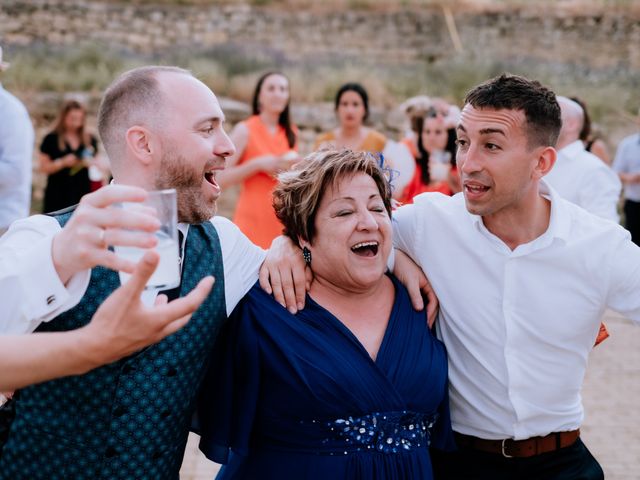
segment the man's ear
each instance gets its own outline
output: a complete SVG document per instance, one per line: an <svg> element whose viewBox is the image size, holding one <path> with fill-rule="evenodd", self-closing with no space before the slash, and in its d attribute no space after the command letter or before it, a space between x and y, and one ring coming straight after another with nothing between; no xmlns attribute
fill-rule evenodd
<svg viewBox="0 0 640 480"><path fill-rule="evenodd" d="M552 147L548 146L541 149L538 155L537 159L537 163L534 169L533 174L535 179L539 180L551 171L556 161L557 157L557 151Z"/></svg>
<svg viewBox="0 0 640 480"><path fill-rule="evenodd" d="M147 165L151 164L158 148L151 132L147 128L140 126L132 126L127 130L126 135L127 148L142 164Z"/></svg>

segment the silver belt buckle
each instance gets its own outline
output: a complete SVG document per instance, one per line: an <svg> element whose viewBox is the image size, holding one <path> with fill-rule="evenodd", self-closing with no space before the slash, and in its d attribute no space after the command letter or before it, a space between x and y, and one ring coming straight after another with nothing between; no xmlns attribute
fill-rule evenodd
<svg viewBox="0 0 640 480"><path fill-rule="evenodd" d="M505 442L509 439L503 439L501 443L501 452L504 458L515 458L512 456L507 454L505 448Z"/></svg>

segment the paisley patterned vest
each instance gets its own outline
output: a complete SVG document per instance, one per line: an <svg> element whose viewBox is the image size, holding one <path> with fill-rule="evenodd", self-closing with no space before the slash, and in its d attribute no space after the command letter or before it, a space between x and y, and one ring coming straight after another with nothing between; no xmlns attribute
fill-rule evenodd
<svg viewBox="0 0 640 480"><path fill-rule="evenodd" d="M85 374L51 381L23 389L16 404L16 416L0 460L0 479L50 480L63 479L178 479L197 391L203 378L209 356L220 326L226 318L222 257L217 233L210 221L199 225L191 225L186 243L181 295L192 290L201 278L209 274L214 274L216 281L212 292L184 328L159 342L133 355ZM93 268L89 286L81 302L75 307L40 327L38 331L61 331L74 329L85 325L102 302L120 284L117 272L101 268ZM55 217L63 226L70 217L69 213Z"/></svg>

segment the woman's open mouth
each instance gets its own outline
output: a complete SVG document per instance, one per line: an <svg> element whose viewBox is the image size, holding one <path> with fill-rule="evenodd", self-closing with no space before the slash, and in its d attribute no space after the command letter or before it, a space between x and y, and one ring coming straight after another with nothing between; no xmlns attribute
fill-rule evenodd
<svg viewBox="0 0 640 480"><path fill-rule="evenodd" d="M366 242L361 242L351 247L351 251L355 253L356 255L366 257L373 257L377 255L379 247L379 243L376 241L370 241Z"/></svg>

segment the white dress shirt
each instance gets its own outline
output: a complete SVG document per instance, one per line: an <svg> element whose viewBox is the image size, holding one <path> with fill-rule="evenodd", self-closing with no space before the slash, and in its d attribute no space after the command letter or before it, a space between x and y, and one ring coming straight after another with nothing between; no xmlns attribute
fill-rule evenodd
<svg viewBox="0 0 640 480"><path fill-rule="evenodd" d="M578 428L584 418L580 392L589 353L593 347L603 312L609 307L626 315L636 322L640 322L640 248L631 243L629 233L618 225L594 216L562 198L541 181L541 192L552 201L550 223L546 232L536 239L513 250L486 229L481 217L467 212L462 194L448 197L438 193L425 193L414 198L414 204L401 207L394 214L394 244L413 258L426 272L440 301L439 334L446 345L449 358L450 397L453 428L458 432L487 439L525 438Z"/></svg>
<svg viewBox="0 0 640 480"><path fill-rule="evenodd" d="M578 140L558 150L558 158L552 169L545 177L545 181L564 198L578 205L593 214L613 221L618 223L619 219L617 208L622 186L619 177L612 169L596 156L585 150L583 142Z"/></svg>
<svg viewBox="0 0 640 480"><path fill-rule="evenodd" d="M32 163L34 140L34 130L27 111L22 103L0 85L0 234L14 221L29 215L31 195Z"/></svg>
<svg viewBox="0 0 640 480"><path fill-rule="evenodd" d="M617 149L615 158L613 164L614 171L621 173L640 173L640 133L623 138ZM640 183L627 183L624 187L624 197L629 200L640 202Z"/></svg>
<svg viewBox="0 0 640 480"><path fill-rule="evenodd" d="M51 250L53 236L60 231L60 225L52 216L36 215L15 222L4 236L0 238L0 301L3 307L0 311L0 334L19 334L32 332L40 323L48 321L78 304L85 292L90 280L90 270L77 273L69 281L66 286L61 283L53 265ZM227 314L231 313L239 301L258 279L258 271L265 257L265 251L255 245L229 220L216 215L211 221L217 231L220 241L224 271L225 298ZM155 296L158 292L150 292Z"/></svg>

